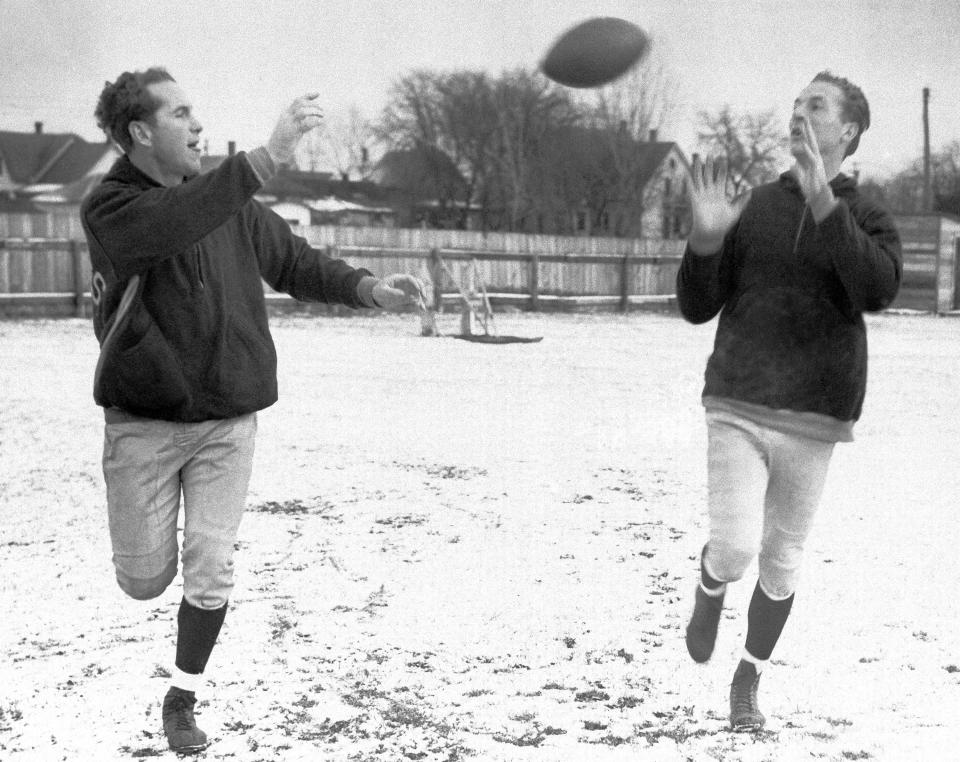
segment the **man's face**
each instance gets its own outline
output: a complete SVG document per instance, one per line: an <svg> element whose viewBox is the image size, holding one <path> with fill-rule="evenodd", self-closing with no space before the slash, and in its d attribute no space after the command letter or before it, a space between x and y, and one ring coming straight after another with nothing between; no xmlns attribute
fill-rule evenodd
<svg viewBox="0 0 960 762"><path fill-rule="evenodd" d="M850 132L850 123L843 121L843 93L839 87L829 82L815 81L809 84L799 95L795 101L790 122L789 145L791 153L796 157L801 153L804 140L800 122L805 118L809 122L821 155L842 159L844 150L851 139Z"/></svg>
<svg viewBox="0 0 960 762"><path fill-rule="evenodd" d="M165 184L170 185L179 184L184 176L194 176L200 172L200 156L199 135L203 127L193 115L191 103L177 83L170 81L148 84L148 90L160 104L155 113L145 124L148 129L151 141L148 149Z"/></svg>

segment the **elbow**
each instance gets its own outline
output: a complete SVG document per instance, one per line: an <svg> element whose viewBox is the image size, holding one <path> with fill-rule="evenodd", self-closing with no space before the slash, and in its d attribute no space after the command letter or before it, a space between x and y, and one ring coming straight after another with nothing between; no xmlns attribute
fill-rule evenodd
<svg viewBox="0 0 960 762"><path fill-rule="evenodd" d="M687 322L696 325L704 324L710 321L714 316L714 314L698 313L689 313L683 315Z"/></svg>
<svg viewBox="0 0 960 762"><path fill-rule="evenodd" d="M900 279L898 276L897 278L887 283L880 284L870 292L863 295L860 310L867 312L879 312L889 307L895 300L899 291Z"/></svg>
<svg viewBox="0 0 960 762"><path fill-rule="evenodd" d="M678 296L677 303L681 315L687 322L697 325L709 322L716 315L716 310L705 309L704 304L698 301L682 298Z"/></svg>

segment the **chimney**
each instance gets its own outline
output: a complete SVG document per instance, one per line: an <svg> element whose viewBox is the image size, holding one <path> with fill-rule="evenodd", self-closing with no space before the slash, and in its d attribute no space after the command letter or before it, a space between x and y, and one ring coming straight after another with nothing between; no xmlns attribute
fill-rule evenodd
<svg viewBox="0 0 960 762"><path fill-rule="evenodd" d="M34 126L35 134L39 135L43 133L43 121L35 121Z"/></svg>
<svg viewBox="0 0 960 762"><path fill-rule="evenodd" d="M228 141L228 156L233 157L236 153L236 141Z"/></svg>
<svg viewBox="0 0 960 762"><path fill-rule="evenodd" d="M651 128L649 131L649 142L654 143L658 141L658 132L657 128Z"/></svg>

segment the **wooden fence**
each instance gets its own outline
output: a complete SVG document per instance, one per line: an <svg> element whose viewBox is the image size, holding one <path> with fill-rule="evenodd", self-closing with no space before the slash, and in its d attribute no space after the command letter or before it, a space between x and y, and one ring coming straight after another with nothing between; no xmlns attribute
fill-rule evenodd
<svg viewBox="0 0 960 762"><path fill-rule="evenodd" d="M35 315L51 316L84 315L88 312L91 272L86 244L76 240L26 238L20 239L0 239L0 316Z"/></svg>
<svg viewBox="0 0 960 762"><path fill-rule="evenodd" d="M493 304L536 310L600 308L627 310L638 306L669 305L674 297L676 275L684 242L481 233L462 231L312 226L295 229L313 246L381 276L397 271L417 274L431 284L437 305L459 300L459 288L476 292L483 286ZM35 314L60 316L88 314L91 273L86 244L76 220L65 214L57 220L47 215L0 215L0 316ZM265 287L270 301L278 304L290 299ZM37 233L61 233L56 237L36 236Z"/></svg>
<svg viewBox="0 0 960 762"><path fill-rule="evenodd" d="M900 215L896 219L903 246L903 275L900 291L892 307L923 311L932 311L940 314L953 313L960 305L960 220L944 214Z"/></svg>
<svg viewBox="0 0 960 762"><path fill-rule="evenodd" d="M668 306L674 302L675 280L685 242L439 230L311 226L294 229L314 246L379 275L411 271L433 284L434 298L442 304L459 299L458 286L470 290L485 287L493 303L534 310L627 309L648 306ZM82 229L76 211L42 215L0 214L0 316L27 314L56 315L85 314L89 308L90 268ZM946 216L896 217L904 244L904 279L895 307L947 313L960 307L960 221ZM292 301L266 288L269 300L279 305ZM437 255L446 263L450 277L437 267Z"/></svg>

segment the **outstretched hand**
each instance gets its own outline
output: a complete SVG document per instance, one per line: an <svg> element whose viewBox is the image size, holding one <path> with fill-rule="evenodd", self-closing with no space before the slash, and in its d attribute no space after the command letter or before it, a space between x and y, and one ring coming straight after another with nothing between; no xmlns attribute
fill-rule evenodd
<svg viewBox="0 0 960 762"><path fill-rule="evenodd" d="M699 157L695 155L688 185L688 194L691 205L692 219L692 227L688 242L693 253L706 256L714 254L720 250L726 233L736 223L749 200L750 195L749 191L732 200L728 199L726 192L727 164L725 158L720 158L715 165L713 158L709 156L704 163Z"/></svg>
<svg viewBox="0 0 960 762"><path fill-rule="evenodd" d="M411 305L416 305L421 309L426 309L426 297L423 284L418 278L405 274L393 274L378 281L373 287L372 295L378 306L387 309L397 309Z"/></svg>
<svg viewBox="0 0 960 762"><path fill-rule="evenodd" d="M292 161L297 146L302 136L320 125L323 120L323 112L316 100L320 94L315 92L306 94L295 100L281 115L266 146L267 150L276 165L286 164Z"/></svg>

